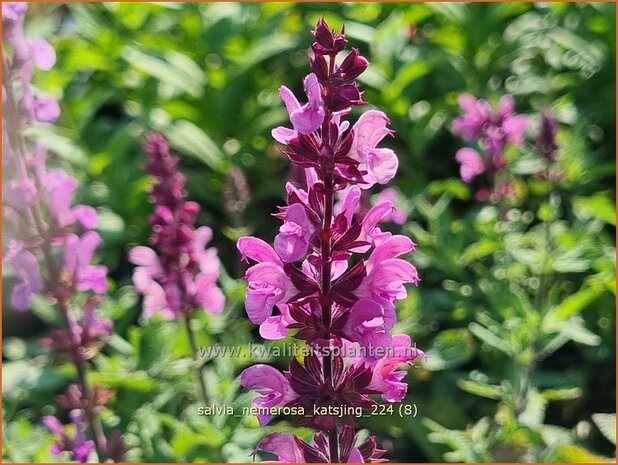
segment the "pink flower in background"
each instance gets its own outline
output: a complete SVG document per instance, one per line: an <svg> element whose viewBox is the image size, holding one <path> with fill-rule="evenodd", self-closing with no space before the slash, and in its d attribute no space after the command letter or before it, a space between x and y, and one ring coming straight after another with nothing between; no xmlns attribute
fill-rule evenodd
<svg viewBox="0 0 618 465"><path fill-rule="evenodd" d="M79 185L78 181L70 176L64 171L60 169L53 169L47 174L43 180L48 199L48 206L51 219L56 225L62 228L72 225L75 221L79 221L85 228L91 229L97 226L98 220L96 211L93 207L82 205L72 206L74 192Z"/></svg>
<svg viewBox="0 0 618 465"><path fill-rule="evenodd" d="M460 148L456 154L456 159L460 164L460 174L463 181L469 183L477 176L485 172L485 163L480 155L476 150L469 148Z"/></svg>
<svg viewBox="0 0 618 465"><path fill-rule="evenodd" d="M465 140L478 143L480 151L468 147L457 150L456 159L460 165L460 176L465 183L471 183L482 176L481 186L477 190L475 198L480 201L488 199L495 201L510 196L514 191L503 187L511 182L504 179L507 162L504 153L507 146L520 147L523 143L528 120L528 116L515 113L515 102L513 96L505 95L500 98L497 110L492 109L491 105L485 100L477 99L469 94L461 94L459 101L460 106L464 113L455 119L452 126L453 132L462 136Z"/></svg>
<svg viewBox="0 0 618 465"><path fill-rule="evenodd" d="M540 126L535 143L535 148L540 155L550 162L555 162L557 159L558 145L556 141L556 138L559 127L558 122L548 109L540 112Z"/></svg>
<svg viewBox="0 0 618 465"><path fill-rule="evenodd" d="M40 273L40 269L38 261L35 255L26 249L22 241L11 239L8 244L7 251L4 258L4 262L11 266L20 280L20 283L14 286L11 292L11 305L15 310L24 311L29 309L34 295L43 291L45 286Z"/></svg>
<svg viewBox="0 0 618 465"><path fill-rule="evenodd" d="M82 463L88 462L88 457L95 448L94 442L85 438L81 414L77 409L70 413L72 423L75 429L75 432L72 438L67 435L63 426L57 418L53 416L46 416L42 418L42 423L51 433L55 434L58 441L51 446L50 451L53 455L60 455L64 452L69 452L72 460Z"/></svg>
<svg viewBox="0 0 618 465"><path fill-rule="evenodd" d="M52 46L42 38L27 38L24 34L24 22L28 3L2 3L3 23L3 167L6 180L3 184L3 214L10 238L3 261L19 281L11 290L11 306L20 312L29 309L36 294L42 295L58 312L62 327L52 329L49 336L40 340L43 347L63 354L74 365L83 399L82 406L70 412L74 434L70 437L56 418L51 416L44 417L43 422L58 438L51 450L56 456L68 451L71 460L86 462L96 443L97 461L111 459L122 460L124 451L120 434L116 432L112 454L107 455L106 439L102 432L97 410L108 400L95 399L96 394L89 384L88 361L97 354L113 331L112 321L98 316L95 309L100 297L91 294L101 294L107 291L107 267L91 263L96 249L101 243L101 237L92 230L98 223L96 210L90 206L73 204L73 197L80 183L60 168L47 169L47 148L29 129L38 123L54 123L60 115L60 105L51 97L37 93L31 83L35 69L50 70L56 62L56 55ZM88 425L82 424L82 415L88 419ZM86 440L86 428L91 439Z"/></svg>
<svg viewBox="0 0 618 465"><path fill-rule="evenodd" d="M92 265L91 262L93 258L95 250L102 244L102 239L96 232L88 231L80 237L75 234L70 234L66 237L64 247L64 262L62 270L62 279L67 281L79 291L86 291L91 290L96 293L104 293L107 289L107 267L100 265Z"/></svg>
<svg viewBox="0 0 618 465"><path fill-rule="evenodd" d="M28 7L27 3L23 2L2 2L2 16L3 20L16 21L23 18L25 15Z"/></svg>
<svg viewBox="0 0 618 465"><path fill-rule="evenodd" d="M392 221L396 224L401 225L405 224L407 220L407 215L406 211L399 206L401 199L401 195L399 191L393 188L386 188L378 194L377 199L377 203L389 201L393 204L393 208L392 212L383 217L382 220L384 222Z"/></svg>
<svg viewBox="0 0 618 465"><path fill-rule="evenodd" d="M23 210L33 205L38 200L39 196L34 181L30 179L19 180L13 179L6 182L6 186L3 195L3 199L6 204L17 210Z"/></svg>
<svg viewBox="0 0 618 465"><path fill-rule="evenodd" d="M516 114L514 110L514 98L510 95L504 95L500 100L497 111L493 111L488 102L481 99L477 99L469 94L461 94L459 102L464 114L454 120L452 128L453 132L462 136L466 141L482 141L489 156L501 156L507 143L517 146L522 145L527 122L527 116Z"/></svg>
<svg viewBox="0 0 618 465"><path fill-rule="evenodd" d="M220 266L216 249L205 247L212 237L212 230L206 226L195 228L195 221L200 208L196 202L186 201L185 178L177 169L179 158L171 153L168 143L162 134L149 134L143 149L149 158L143 169L157 180L150 193L150 199L155 205L155 209L149 220L154 229L149 241L154 247L136 246L129 253L129 261L137 266L133 274L133 281L137 291L144 295L143 310L147 318L158 312L166 319L174 319L190 314L198 307L209 313L218 315L223 309L226 299L217 284Z"/></svg>

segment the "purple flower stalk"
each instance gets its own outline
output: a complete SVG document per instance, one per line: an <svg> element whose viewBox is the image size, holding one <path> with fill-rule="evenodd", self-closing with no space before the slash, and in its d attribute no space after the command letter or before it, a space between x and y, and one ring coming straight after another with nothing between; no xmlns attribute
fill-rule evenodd
<svg viewBox="0 0 618 465"><path fill-rule="evenodd" d="M158 312L166 319L178 319L184 315L188 316L198 307L214 315L222 311L225 299L223 294L216 284L218 278L220 265L215 248L204 248L212 237L212 230L205 226L195 229L195 222L200 206L193 201L186 201L185 178L177 169L179 158L171 153L169 146L162 134L149 134L144 149L150 161L144 165L144 170L155 178L155 183L150 192L150 200L156 207L149 219L153 231L150 237L150 243L158 250L140 245L129 252L129 260L139 266L134 270L133 281L136 289L145 296L144 303L144 316L149 317Z"/></svg>
<svg viewBox="0 0 618 465"><path fill-rule="evenodd" d="M506 168L507 164L504 154L506 146L510 144L516 147L523 145L525 132L528 122L527 116L514 113L515 105L514 98L510 95L504 95L499 102L498 109L494 111L487 101L476 98L469 94L462 94L459 99L459 104L464 113L453 121L452 129L453 133L460 135L468 142L477 142L481 149L481 153L474 149L466 147L459 150L456 155L456 159L460 164L460 174L463 181L471 184L478 176L485 175L487 179L477 191L476 198L481 201L493 196L497 199L507 197L512 193L512 186L508 180L498 179L500 174Z"/></svg>
<svg viewBox="0 0 618 465"><path fill-rule="evenodd" d="M535 143L535 147L538 153L550 163L557 161L558 146L556 139L559 126L555 118L548 109L540 112L540 126Z"/></svg>
<svg viewBox="0 0 618 465"><path fill-rule="evenodd" d="M70 356L78 375L78 382L72 390L78 389L83 402L73 409L72 420L77 434L70 440L55 417L45 417L43 421L60 439L51 452L57 455L64 450L72 451L74 460L85 461L96 445L98 459L104 461L107 456L107 443L95 407L95 396L102 388L88 384L86 375L88 359L94 356L113 332L112 321L100 319L96 314L97 296L107 291L107 267L91 264L95 251L102 242L100 236L93 230L97 224L97 213L91 206L73 204L73 195L79 183L60 168L47 169L47 151L43 143L34 144L24 136L24 130L33 125L54 123L60 114L60 105L48 96L34 94L30 83L35 67L46 71L55 64L55 51L44 39L27 40L23 32L27 3L2 3L3 37L3 166L7 178L3 186L3 216L11 237L4 254L4 261L19 279L10 294L11 307L19 312L29 310L34 295L39 294L56 304L64 323L64 328L52 330L50 337L41 342L46 347ZM73 297L82 292L90 292L80 320L74 314ZM87 423L91 439L85 440L83 422Z"/></svg>
<svg viewBox="0 0 618 465"><path fill-rule="evenodd" d="M256 450L272 452L283 462L361 462L382 460L374 436L362 445L356 445L353 415L335 415L333 408L371 408L376 402L372 396L381 395L387 402L400 402L406 394L407 386L398 367L423 355L405 334L391 334L396 319L395 302L408 296L404 283L419 283L416 267L399 257L414 250L415 245L409 238L381 231L377 225L396 210L390 199L381 200L364 213L358 214L362 190L390 181L396 173L399 161L392 149L377 147L384 137L393 135L387 115L374 109L364 112L352 127L346 119L352 107L364 104L356 79L368 67L368 61L354 48L340 61L336 59L348 43L343 32L335 33L322 18L313 32L315 40L310 58L312 72L303 80L307 103L300 103L290 89L281 86L280 94L290 116L291 127L277 127L272 132L273 138L285 146L284 153L291 161L305 170L306 189L287 184L287 203L276 216L284 222L274 240L274 248L259 238L249 236L240 238L237 245L243 259L257 262L245 272L248 283L245 307L250 320L260 326L260 334L267 339L281 339L291 332L295 338L306 342L313 350L301 362L294 358L286 372L267 365L257 365L247 368L241 375L241 385L260 394L254 401L261 426L271 421L274 406L304 407L305 416L296 417L297 423L318 429L311 444L289 434L277 433L266 436ZM335 210L335 194L344 193ZM314 415L314 406L324 409Z"/></svg>
<svg viewBox="0 0 618 465"><path fill-rule="evenodd" d="M199 209L197 202L186 201L185 176L177 170L179 158L171 153L168 142L162 134L155 133L148 136L144 148L148 160L143 169L154 178L155 182L150 192L150 200L156 207L149 219L153 231L149 240L153 247L138 246L129 251L129 260L138 266L133 273L133 280L136 290L144 295L144 316L149 317L156 313L169 320L184 319L192 348L194 359L197 363L197 347L190 323L190 318L196 308L201 308L208 313L217 314L223 310L225 299L217 284L220 265L216 249L205 247L212 237L212 230L205 226L194 228ZM206 401L206 388L199 368L197 374Z"/></svg>

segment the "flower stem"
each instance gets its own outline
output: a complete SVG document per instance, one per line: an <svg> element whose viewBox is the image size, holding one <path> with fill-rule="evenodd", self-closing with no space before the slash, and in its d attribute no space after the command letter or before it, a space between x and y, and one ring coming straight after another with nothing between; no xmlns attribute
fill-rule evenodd
<svg viewBox="0 0 618 465"><path fill-rule="evenodd" d="M324 186L324 213L322 229L320 234L321 254L321 298L322 320L325 330L326 337L330 342L331 334L332 314L331 309L332 301L331 296L332 244L332 220L334 204L334 189L333 174L334 162L332 158L332 151L329 128L332 117L332 111L328 108L321 129L322 142L321 151L321 173ZM335 419L334 430L328 432L329 441L330 463L339 463L338 427ZM329 349L327 356L323 356L323 372L324 382L334 388L332 374L332 354ZM335 56L331 55L329 65L329 74L334 73ZM331 90L327 85L325 91L326 98Z"/></svg>
<svg viewBox="0 0 618 465"><path fill-rule="evenodd" d="M199 382L201 390L203 401L208 404L208 397L207 390L203 375L203 365L200 365L200 361L198 355L198 348L196 340L195 334L191 326L191 319L189 315L185 314L183 317L187 334L191 348L192 356L194 363L195 372Z"/></svg>
<svg viewBox="0 0 618 465"><path fill-rule="evenodd" d="M63 292L59 289L57 279L60 275L60 267L56 265L51 248L51 242L44 225L43 217L37 204L27 208L27 214L32 222L33 230L41 239L41 247L48 273L47 285L51 294L56 301L70 340L71 352L71 358L77 372L79 385L85 400L83 410L94 441L99 461L103 463L106 459L106 440L100 420L94 410L95 404L94 394L87 380L85 361L80 352L80 343L73 331L76 323L69 304ZM3 79L7 98L6 103L10 117L5 119L9 128L9 140L15 155L18 174L22 181L26 181L28 177L26 158L26 142L19 126L19 119L20 111L7 79ZM38 188L41 189L40 180L36 179Z"/></svg>

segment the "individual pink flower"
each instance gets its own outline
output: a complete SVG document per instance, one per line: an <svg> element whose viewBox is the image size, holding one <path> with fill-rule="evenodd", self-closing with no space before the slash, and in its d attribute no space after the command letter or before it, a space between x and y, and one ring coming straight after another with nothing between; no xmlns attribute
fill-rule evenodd
<svg viewBox="0 0 618 465"><path fill-rule="evenodd" d="M342 331L350 341L359 343L362 347L387 347L391 345L392 337L389 332L393 327L396 318L393 306L389 305L383 306L373 300L367 299L359 299L351 308Z"/></svg>
<svg viewBox="0 0 618 465"><path fill-rule="evenodd" d="M367 261L367 274L356 292L359 297L372 299L381 304L388 301L393 305L396 300L407 298L407 292L403 283L412 283L416 285L420 280L416 268L410 263L396 257L414 250L416 246L407 236L395 235L390 237L376 247Z"/></svg>
<svg viewBox="0 0 618 465"><path fill-rule="evenodd" d="M42 70L50 70L56 62L56 54L54 49L46 40L39 38L29 43L33 60L36 66Z"/></svg>
<svg viewBox="0 0 618 465"><path fill-rule="evenodd" d="M8 205L17 210L23 210L33 205L39 198L39 196L34 181L30 179L18 180L13 179L6 182L6 188L3 197L3 201Z"/></svg>
<svg viewBox="0 0 618 465"><path fill-rule="evenodd" d="M265 452L274 454L278 459L274 461L267 461L270 463L301 463L306 462L301 449L297 444L294 436L290 433L273 433L263 438L254 452Z"/></svg>
<svg viewBox="0 0 618 465"><path fill-rule="evenodd" d="M390 122L388 118L383 112L375 110L369 110L361 115L352 128L354 134L354 138L348 156L360 163L359 169L368 171L363 179L365 183L360 187L365 188L371 187L376 183L381 184L385 184L391 180L396 173L398 166L398 160L396 155L391 149L385 148L377 148L378 143L385 137L394 133L385 126Z"/></svg>
<svg viewBox="0 0 618 465"><path fill-rule="evenodd" d="M38 122L47 123L52 123L56 122L60 115L60 108L57 101L49 96L43 95L39 96L33 96L27 103L27 109L30 110L32 118Z"/></svg>
<svg viewBox="0 0 618 465"><path fill-rule="evenodd" d="M68 175L63 169L53 169L45 176L44 183L44 187L47 192L49 213L57 225L62 228L72 225L75 221L79 221L85 228L91 229L96 227L98 222L96 211L93 207L84 205L78 205L72 206L73 199L73 195L79 184L77 180Z"/></svg>
<svg viewBox="0 0 618 465"><path fill-rule="evenodd" d="M300 104L290 89L284 86L280 87L279 92L289 114L294 130L283 127L275 128L272 132L273 137L280 143L288 143L297 133L304 134L308 134L319 128L324 119L325 113L322 106L321 97L320 85L315 74L311 73L304 79L304 86L305 92L308 98L308 102L303 105Z"/></svg>
<svg viewBox="0 0 618 465"><path fill-rule="evenodd" d="M460 164L460 174L463 181L469 183L477 176L485 172L485 164L482 158L476 150L469 148L460 148L456 154L456 159Z"/></svg>
<svg viewBox="0 0 618 465"><path fill-rule="evenodd" d="M245 369L241 374L240 378L241 384L245 389L254 389L262 397L257 397L253 402L254 407L260 409L266 408L267 409L278 406L283 406L296 399L298 395L292 388L289 382L281 372L271 366L262 364L258 364ZM259 422L262 426L268 423L273 416L270 414L259 411L257 416Z"/></svg>
<svg viewBox="0 0 618 465"><path fill-rule="evenodd" d="M2 16L3 20L17 21L25 16L28 6L28 2L2 2Z"/></svg>
<svg viewBox="0 0 618 465"><path fill-rule="evenodd" d="M53 455L59 455L65 452L71 453L72 460L82 463L87 463L89 454L95 449L94 442L85 438L81 413L77 410L73 410L70 415L72 422L75 428L73 439L68 436L63 426L57 418L53 416L46 416L42 418L43 425L47 427L49 431L56 435L58 441L51 446L50 451Z"/></svg>
<svg viewBox="0 0 618 465"><path fill-rule="evenodd" d="M381 221L385 222L391 221L396 224L401 225L405 224L407 220L407 213L399 206L401 195L397 189L391 188L386 188L378 194L377 198L377 202L389 201L393 204L393 208L391 213L384 216Z"/></svg>
<svg viewBox="0 0 618 465"><path fill-rule="evenodd" d="M107 289L107 267L100 265L93 265L91 264L96 248L102 244L102 239L95 231L88 231L80 237L75 234L70 234L65 238L64 247L64 259L62 271L64 279L78 290L83 291L91 290L96 293L104 293Z"/></svg>
<svg viewBox="0 0 618 465"><path fill-rule="evenodd" d="M305 256L309 245L309 241L314 231L313 223L309 219L303 205L299 203L295 203L286 208L284 223L281 227L279 234L275 237L274 244L275 249L283 262L287 263L295 261Z"/></svg>
<svg viewBox="0 0 618 465"><path fill-rule="evenodd" d="M238 239L237 246L244 260L251 259L259 263L249 268L245 274L245 278L248 282L247 293L245 303L245 307L250 320L256 324L262 324L271 316L275 305L285 304L287 300L298 292L284 271L282 260L270 245L258 238L249 236Z"/></svg>
<svg viewBox="0 0 618 465"><path fill-rule="evenodd" d="M486 100L478 99L466 93L459 96L459 104L464 113L463 115L455 119L453 123L452 129L454 133L462 135L463 138L469 141L474 141L479 137L482 129L490 120L492 116L492 108Z"/></svg>
<svg viewBox="0 0 618 465"><path fill-rule="evenodd" d="M424 353L413 345L410 336L403 334L397 334L392 336L392 352L385 357L380 358L374 361L372 365L372 378L368 388L383 394L384 399L389 402L399 402L404 398L407 391L407 384L402 381L406 373L405 371L396 371L401 364L408 362L420 357L424 357Z"/></svg>
<svg viewBox="0 0 618 465"><path fill-rule="evenodd" d="M26 249L22 241L11 239L8 244L7 252L4 258L5 262L10 265L20 280L21 281L12 288L10 300L11 305L15 310L24 311L30 308L33 296L37 293L42 292L44 288L44 282L40 274L40 267L35 255Z"/></svg>

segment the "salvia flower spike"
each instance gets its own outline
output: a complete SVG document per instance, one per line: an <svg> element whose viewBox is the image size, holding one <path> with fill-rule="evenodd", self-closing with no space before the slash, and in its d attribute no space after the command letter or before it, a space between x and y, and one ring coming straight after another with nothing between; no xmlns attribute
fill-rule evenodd
<svg viewBox="0 0 618 465"><path fill-rule="evenodd" d="M52 97L34 92L31 82L35 68L48 71L55 64L56 54L51 45L42 38L30 39L23 34L28 3L6 2L2 4L3 38L3 83L3 167L8 180L3 185L3 220L11 235L3 260L19 280L10 293L11 308L18 311L29 311L35 294L44 296L58 308L64 327L55 329L40 343L59 357L68 356L75 366L78 378L59 399L58 405L69 410L74 432L70 437L55 416L42 417L42 422L59 440L50 449L55 456L68 451L72 460L86 463L95 449L99 460L122 460L125 448L118 432L114 436L114 452L110 448L98 415L114 392L97 385L91 385L87 379L88 360L95 356L113 332L112 321L97 316L96 305L107 289L107 267L93 263L94 254L103 241L95 229L98 222L96 210L92 206L74 204L73 197L80 183L60 168L48 168L46 147L41 142L35 143L25 136L25 130L34 125L54 123L60 117L60 106ZM76 315L74 299L79 293L89 293L81 305L81 319Z"/></svg>
<svg viewBox="0 0 618 465"><path fill-rule="evenodd" d="M272 420L275 407L286 406L304 408L305 415L294 419L298 424L314 427L317 431L309 443L287 433L271 433L261 441L256 450L274 454L283 462L364 462L384 460L373 436L357 445L353 411L371 409L378 394L387 402L400 402L406 394L405 372L400 366L424 355L406 334L391 334L396 320L395 303L407 295L405 284L420 282L416 268L401 257L416 248L409 238L380 230L378 224L397 212L391 199L380 200L370 209L358 213L362 190L387 183L396 175L398 160L393 150L381 146L383 139L394 134L384 113L377 110L364 111L353 125L347 120L352 107L365 104L356 79L369 65L356 49L345 52L347 41L343 30L335 33L322 18L313 32L314 41L310 57L311 73L303 80L305 97L300 99L287 87L280 87L280 94L289 114L290 124L272 130L273 139L284 145L283 153L305 172L306 186L286 185L287 203L276 216L283 222L272 246L259 238L248 236L238 239L237 246L243 259L253 263L244 276L248 282L245 307L250 320L260 326L260 334L266 339L281 339L291 334L313 349L302 361L293 358L286 372L264 364L250 366L241 375L241 385L258 393L254 401L260 424L265 425ZM336 192L342 197L335 207Z"/></svg>

